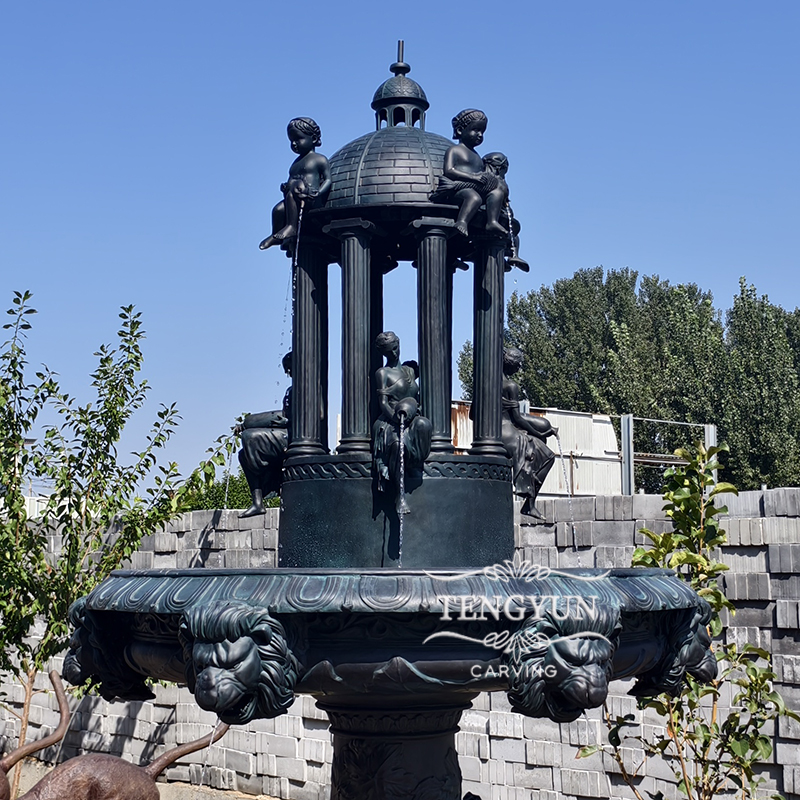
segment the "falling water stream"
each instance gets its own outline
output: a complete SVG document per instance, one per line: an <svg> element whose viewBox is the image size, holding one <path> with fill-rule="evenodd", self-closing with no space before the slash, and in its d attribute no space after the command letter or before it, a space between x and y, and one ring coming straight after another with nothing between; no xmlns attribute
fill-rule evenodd
<svg viewBox="0 0 800 800"><path fill-rule="evenodd" d="M201 771L199 783L197 787L198 790L202 789L205 783L207 768L211 749L216 741L216 735L219 728L223 724L221 720L218 719L212 730L212 736L208 746L205 750L205 755ZM201 797L200 793L195 795L199 798Z"/></svg>
<svg viewBox="0 0 800 800"><path fill-rule="evenodd" d="M398 515L399 521L398 565L402 569L402 554L404 519L406 511L404 470L405 428L405 416L400 414L399 437L399 511Z"/></svg>
<svg viewBox="0 0 800 800"><path fill-rule="evenodd" d="M570 515L570 521L573 547L573 551L577 553L578 561L578 567L582 567L581 558L581 553L578 547L576 535L574 513L572 499L572 487L569 481L565 461L565 457L560 437L557 432L555 436L558 446L560 459L565 486L568 492L568 500Z"/></svg>

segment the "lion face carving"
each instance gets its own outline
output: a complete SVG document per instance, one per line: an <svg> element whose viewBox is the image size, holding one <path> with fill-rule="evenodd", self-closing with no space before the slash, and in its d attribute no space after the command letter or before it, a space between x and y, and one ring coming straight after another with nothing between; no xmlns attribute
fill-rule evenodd
<svg viewBox="0 0 800 800"><path fill-rule="evenodd" d="M578 718L585 709L599 706L605 701L612 672L612 663L620 627L618 609L598 604L596 618L584 620L552 614L528 618L514 635L516 642L508 658L509 674L509 699L514 709L529 716L547 717L559 722L568 722Z"/></svg>
<svg viewBox="0 0 800 800"><path fill-rule="evenodd" d="M287 646L283 627L265 611L246 604L234 602L222 602L186 610L181 624L180 635L183 648L187 683L200 707L217 713L221 720L230 724L244 724L256 718L272 718L284 713L294 700L294 689L300 670L298 662Z"/></svg>

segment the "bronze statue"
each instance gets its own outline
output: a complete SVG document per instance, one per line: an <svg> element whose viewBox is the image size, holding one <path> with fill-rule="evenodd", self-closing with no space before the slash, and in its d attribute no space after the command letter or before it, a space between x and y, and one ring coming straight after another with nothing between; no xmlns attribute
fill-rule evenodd
<svg viewBox="0 0 800 800"><path fill-rule="evenodd" d="M519 257L519 235L520 225L514 216L510 206L508 186L505 179L509 165L508 158L502 152L493 152L484 156L482 160L487 171L495 175L498 181L498 188L504 192L504 208L506 215L506 221L508 225L510 246L507 251L506 266L506 272L515 266L525 272L530 272L530 267L527 262Z"/></svg>
<svg viewBox="0 0 800 800"><path fill-rule="evenodd" d="M401 491L400 446L400 425L402 420L404 428L404 441L403 464L405 473L413 471L419 473L430 450L432 427L430 420L419 413L418 402L419 389L413 362L400 364L399 356L400 340L394 332L388 331L377 335L375 344L380 353L386 358L386 365L375 372L375 382L378 395L380 414L373 427L373 459L378 475L378 488L382 491L396 491L396 513L406 515L410 510Z"/></svg>
<svg viewBox="0 0 800 800"><path fill-rule="evenodd" d="M200 708L215 712L222 721L229 724L245 724L256 718L273 718L285 713L294 700L294 688L301 670L299 663L287 645L284 629L267 611L242 602L224 600L216 603L194 606L187 610L181 622L179 637L184 654L186 682Z"/></svg>
<svg viewBox="0 0 800 800"><path fill-rule="evenodd" d="M283 463L291 438L291 386L284 395L282 409L246 415L243 421L234 428L234 433L241 436L242 447L238 455L240 463L250 489L252 498L252 505L239 516L243 518L264 514L266 510L263 503L264 497L280 490ZM282 365L286 374L291 376L292 355L290 351L282 358Z"/></svg>
<svg viewBox="0 0 800 800"><path fill-rule="evenodd" d="M286 132L291 143L291 148L298 156L290 167L288 181L280 186L285 198L274 207L272 214L272 234L260 243L260 249L263 250L297 236L301 210L320 207L325 204L332 185L328 159L323 155L315 152L315 148L321 145L321 130L313 118L300 117L290 120Z"/></svg>
<svg viewBox="0 0 800 800"><path fill-rule="evenodd" d="M443 175L436 190L430 196L434 202L454 200L461 204L455 226L462 235L467 236L469 223L484 202L486 206L486 232L502 235L509 235L498 219L507 201L508 191L504 180L486 166L480 156L475 152L475 148L482 143L488 120L484 112L476 109L465 109L452 119L453 137L460 143L450 147L445 154Z"/></svg>
<svg viewBox="0 0 800 800"><path fill-rule="evenodd" d="M147 766L140 767L113 755L102 753L93 753L73 758L57 766L27 792L20 796L19 800L116 800L159 800L160 794L155 779L169 766L180 758L208 746L222 737L230 726L221 723L212 733L198 740L169 750ZM55 744L63 738L69 725L69 709L64 689L57 672L51 670L50 677L58 701L61 717L59 725L53 733L43 739L22 746L0 760L0 800L10 800L10 789L7 774L16 763L33 753Z"/></svg>
<svg viewBox="0 0 800 800"><path fill-rule="evenodd" d="M519 385L511 378L522 367L523 355L519 348L509 347L504 349L503 358L502 417L502 441L513 464L514 492L525 499L520 513L537 518L542 518L535 506L535 500L542 485L554 462L555 456L545 443L547 437L557 435L557 431L546 418L522 413L519 408L520 392Z"/></svg>

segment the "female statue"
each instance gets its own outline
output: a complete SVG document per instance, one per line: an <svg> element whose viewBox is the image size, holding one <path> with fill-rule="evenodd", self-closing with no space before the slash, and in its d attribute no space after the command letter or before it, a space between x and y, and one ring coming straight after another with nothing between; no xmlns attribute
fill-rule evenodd
<svg viewBox="0 0 800 800"><path fill-rule="evenodd" d="M252 505L238 516L244 518L266 513L263 501L265 496L279 491L282 479L282 469L291 436L290 424L291 414L291 387L288 388L283 400L282 409L246 415L241 423L234 428L234 433L241 436L242 448L237 455L251 492ZM290 351L282 358L282 365L286 374L291 377L292 355Z"/></svg>
<svg viewBox="0 0 800 800"><path fill-rule="evenodd" d="M430 420L419 414L418 403L419 389L414 368L409 364L399 364L399 340L395 333L388 331L377 335L375 344L380 353L386 358L386 365L375 372L375 382L378 395L380 414L373 427L373 459L378 476L378 487L380 491L396 491L396 513L405 514L410 511L400 490L400 424L404 425L404 470L421 472L422 466L430 450L432 427Z"/></svg>
<svg viewBox="0 0 800 800"><path fill-rule="evenodd" d="M555 456L545 443L547 437L556 435L557 431L546 418L522 413L519 408L520 392L519 385L511 378L522 367L523 355L519 349L511 347L504 349L503 369L504 375L502 391L502 439L513 465L514 493L525 498L521 513L531 517L542 518L535 506L535 499L554 462Z"/></svg>

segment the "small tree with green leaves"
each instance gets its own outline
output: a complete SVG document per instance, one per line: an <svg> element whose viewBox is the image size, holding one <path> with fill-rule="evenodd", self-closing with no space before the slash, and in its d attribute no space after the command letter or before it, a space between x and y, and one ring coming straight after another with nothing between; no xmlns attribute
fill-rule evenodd
<svg viewBox="0 0 800 800"><path fill-rule="evenodd" d="M221 437L206 459L184 480L174 462L159 464L157 458L175 431L179 417L175 404L161 407L142 448L125 461L117 450L126 423L144 403L149 387L138 375L143 359L140 345L144 335L139 314L131 306L122 308L116 347L102 346L96 354L99 364L90 379L96 398L84 406L62 391L54 374L45 368L30 378L24 343L34 309L29 306L30 292L15 293L5 329L11 333L0 351L0 671L12 674L24 688L19 745L25 742L35 679L52 657L64 650L69 634L67 613L71 604L96 586L133 553L145 535L156 532L183 510L189 495L215 476L215 469L234 446L232 437ZM51 488L40 517L28 518L24 488L30 479L44 482ZM41 413L47 411L59 422L46 425L37 443L31 437ZM59 536L61 547L48 553L48 536ZM19 770L12 785L12 797L17 794Z"/></svg>
<svg viewBox="0 0 800 800"><path fill-rule="evenodd" d="M720 671L716 680L702 685L688 675L680 695L673 697L666 694L639 700L639 708L654 710L663 721L667 736L653 741L631 730L636 727L633 714L612 718L606 707L604 716L608 729L608 744L582 748L579 758L604 749L615 759L624 780L638 800L644 800L638 788L639 772L649 757L669 757L681 793L691 800L711 800L721 793L737 791L743 800L753 797L763 780L757 773L758 764L769 759L773 748L767 725L782 715L800 720L775 689L770 653L749 643L740 650L734 642L719 641L714 647ZM665 471L664 509L673 522L673 530L661 534L641 529L652 547L635 549L632 566L673 568L713 609L708 631L717 638L723 633L721 610L736 613L719 584L720 575L729 568L716 557L727 539L718 519L728 508L714 504L718 494L738 492L732 484L716 481L716 472L721 468L717 455L728 447L706 448L700 442L690 449L680 449L675 452L687 464ZM645 762L630 770L624 761L621 747L636 742L645 752ZM721 707L722 690L726 683L734 689L730 708ZM664 800L660 792L651 796L652 800Z"/></svg>

